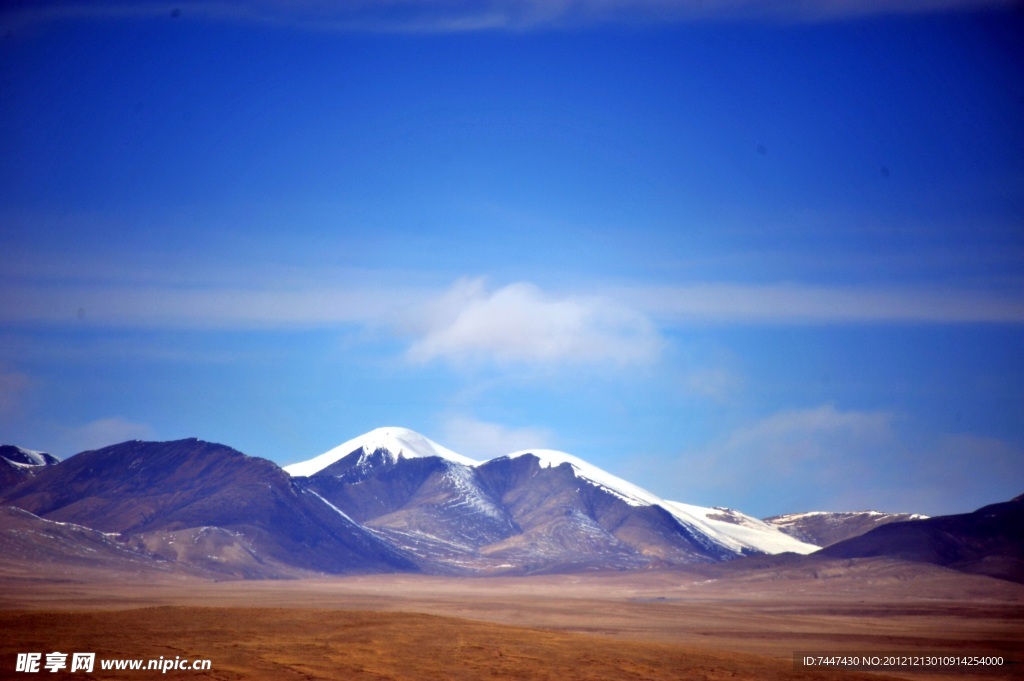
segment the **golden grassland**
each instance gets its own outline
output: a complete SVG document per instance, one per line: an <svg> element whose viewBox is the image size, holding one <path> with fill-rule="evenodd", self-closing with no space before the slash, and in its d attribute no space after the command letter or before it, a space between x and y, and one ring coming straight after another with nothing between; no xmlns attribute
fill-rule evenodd
<svg viewBox="0 0 1024 681"><path fill-rule="evenodd" d="M133 672L51 675L66 678L295 679L708 679L920 679L1024 678L1019 665L991 674L916 673L894 674L793 670L793 651L985 652L1020 659L1024 646L1024 586L939 570L900 575L885 565L831 578L708 579L684 573L566 575L545 577L464 579L402 575L285 580L215 582L180 576L104 576L79 573L41 579L0 577L0 678L30 678L13 672L17 652L96 652L100 658L207 658L213 663L210 671Z"/></svg>

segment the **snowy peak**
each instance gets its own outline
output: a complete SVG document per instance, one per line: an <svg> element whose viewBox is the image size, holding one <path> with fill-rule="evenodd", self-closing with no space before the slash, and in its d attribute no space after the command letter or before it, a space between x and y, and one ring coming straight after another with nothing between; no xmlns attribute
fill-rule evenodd
<svg viewBox="0 0 1024 681"><path fill-rule="evenodd" d="M18 466L42 466L53 465L60 462L57 458L47 453L27 449L13 445L0 445L0 458L4 459L9 463Z"/></svg>
<svg viewBox="0 0 1024 681"><path fill-rule="evenodd" d="M370 461L375 453L379 453L388 462L392 464L401 459L409 459L434 457L468 466L475 466L478 462L452 451L414 431L397 427L386 427L376 429L342 444L312 459L284 467L284 471L295 477L305 477L314 475L347 457L358 453L358 460L355 465Z"/></svg>
<svg viewBox="0 0 1024 681"><path fill-rule="evenodd" d="M11 488L29 478L34 477L37 473L60 462L57 458L47 453L35 451L12 445L0 445L0 491Z"/></svg>

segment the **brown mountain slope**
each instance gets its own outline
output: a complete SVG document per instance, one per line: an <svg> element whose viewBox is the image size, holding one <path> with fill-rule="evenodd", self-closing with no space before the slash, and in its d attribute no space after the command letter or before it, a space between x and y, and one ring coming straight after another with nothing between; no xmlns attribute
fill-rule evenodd
<svg viewBox="0 0 1024 681"><path fill-rule="evenodd" d="M172 558L187 556L167 552L172 539L160 535L201 528L220 528L218 540L202 535L227 556L234 555L244 563L287 566L332 573L407 570L415 567L390 547L314 495L297 487L288 475L270 461L250 457L222 445L191 439L168 442L128 442L72 456L4 494L5 504L17 506L46 519L70 522L104 531L136 535L150 548ZM188 535L189 540L198 541L200 535Z"/></svg>

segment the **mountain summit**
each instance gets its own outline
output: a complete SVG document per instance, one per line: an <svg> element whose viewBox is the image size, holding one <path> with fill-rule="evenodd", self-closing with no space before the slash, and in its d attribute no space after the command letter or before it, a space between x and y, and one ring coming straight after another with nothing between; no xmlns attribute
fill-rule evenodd
<svg viewBox="0 0 1024 681"><path fill-rule="evenodd" d="M381 463L394 464L399 460L429 457L436 457L468 466L475 466L478 462L458 454L411 430L398 427L382 427L350 440L312 459L283 467L291 476L311 476L322 472L341 461L350 459L345 467L353 465L364 465L372 460L375 453L379 453L378 457Z"/></svg>

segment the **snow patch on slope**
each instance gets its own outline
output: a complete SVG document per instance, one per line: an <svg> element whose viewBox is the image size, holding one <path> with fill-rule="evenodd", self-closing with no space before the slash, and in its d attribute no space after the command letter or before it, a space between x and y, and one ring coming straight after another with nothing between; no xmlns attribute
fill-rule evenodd
<svg viewBox="0 0 1024 681"><path fill-rule="evenodd" d="M780 515L767 519L770 525L776 526L791 525L802 520L813 518L820 518L828 522L837 523L846 519L860 516L877 517L888 517L901 514L888 513L872 510L866 511L833 512L823 511L813 511ZM906 519L913 520L929 519L929 516L920 514L909 514Z"/></svg>
<svg viewBox="0 0 1024 681"><path fill-rule="evenodd" d="M14 445L6 445L0 448L0 458L5 459L9 463L16 466L24 468L51 465L59 460L47 453L28 449ZM20 460L11 459L12 456Z"/></svg>
<svg viewBox="0 0 1024 681"><path fill-rule="evenodd" d="M661 505L680 521L697 528L733 550L738 552L745 548L771 554L791 552L805 555L816 551L821 547L801 541L762 521L732 509L700 507L673 501L663 501Z"/></svg>
<svg viewBox="0 0 1024 681"><path fill-rule="evenodd" d="M484 495L473 478L473 474L469 466L456 464L452 461L447 467L445 477L459 492L463 500L459 505L466 505L472 510L490 517L498 521L507 522L505 514L489 499Z"/></svg>

